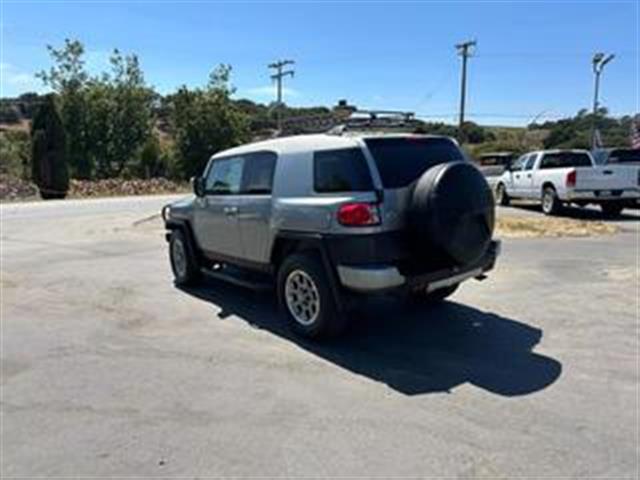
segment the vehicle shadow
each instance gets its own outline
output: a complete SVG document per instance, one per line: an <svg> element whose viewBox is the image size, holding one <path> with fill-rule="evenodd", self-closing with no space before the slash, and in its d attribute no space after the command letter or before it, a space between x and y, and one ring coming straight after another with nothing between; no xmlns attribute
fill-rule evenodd
<svg viewBox="0 0 640 480"><path fill-rule="evenodd" d="M560 217L582 220L595 220L607 222L612 221L619 222L634 221L636 222L640 220L640 216L629 213L639 210L631 208L626 208L618 217L606 217L599 208L585 208L570 206L566 206L561 213ZM543 214L539 204L525 203L520 203L512 202L511 207L528 211Z"/></svg>
<svg viewBox="0 0 640 480"><path fill-rule="evenodd" d="M234 315L254 327L266 330L297 345L305 350L352 372L386 384L391 388L404 394L413 395L435 392L446 392L467 382L493 393L505 396L525 395L541 390L553 383L561 375L562 365L557 360L532 352L542 336L542 331L519 322L453 302L447 302L431 307L408 306L392 298L368 299L364 306L351 315L351 327L345 336L323 343L309 341L292 334L279 314L272 295L255 293L241 288L208 279L202 286L182 289L186 293L216 305L222 310L217 314L222 320Z"/></svg>

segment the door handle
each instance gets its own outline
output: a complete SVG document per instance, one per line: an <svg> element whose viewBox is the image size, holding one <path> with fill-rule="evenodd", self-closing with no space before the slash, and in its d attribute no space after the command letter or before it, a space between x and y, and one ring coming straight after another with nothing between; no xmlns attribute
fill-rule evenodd
<svg viewBox="0 0 640 480"><path fill-rule="evenodd" d="M531 178L532 176L533 175L529 174L528 173L527 178Z"/></svg>
<svg viewBox="0 0 640 480"><path fill-rule="evenodd" d="M228 216L233 216L237 214L238 212L238 208L236 207L224 207L223 210L224 214Z"/></svg>

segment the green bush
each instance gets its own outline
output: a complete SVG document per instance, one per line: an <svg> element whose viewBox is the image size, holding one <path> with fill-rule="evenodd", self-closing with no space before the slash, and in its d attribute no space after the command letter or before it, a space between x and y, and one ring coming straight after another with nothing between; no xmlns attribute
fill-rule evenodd
<svg viewBox="0 0 640 480"><path fill-rule="evenodd" d="M30 137L28 132L19 130L9 130L4 132L0 132L0 174L8 175L17 178L28 179L30 176L30 151L31 147Z"/></svg>
<svg viewBox="0 0 640 480"><path fill-rule="evenodd" d="M66 140L64 128L59 114L56 107L53 95L48 95L38 110L33 121L31 134L32 138L32 179L39 189L42 199L59 198L64 198L69 188L69 175L66 160Z"/></svg>

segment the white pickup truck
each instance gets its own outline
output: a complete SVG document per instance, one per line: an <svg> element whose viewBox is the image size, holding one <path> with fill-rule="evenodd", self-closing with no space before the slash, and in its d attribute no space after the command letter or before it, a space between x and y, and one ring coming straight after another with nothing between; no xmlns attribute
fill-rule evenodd
<svg viewBox="0 0 640 480"><path fill-rule="evenodd" d="M544 214L558 214L564 205L569 203L584 206L588 204L599 204L605 216L618 216L623 208L636 204L640 198L640 167L632 165L615 165L611 164L596 166L590 152L583 150L544 150L525 154L508 167L496 183L496 199L499 204L506 205L514 198L523 199L540 200Z"/></svg>

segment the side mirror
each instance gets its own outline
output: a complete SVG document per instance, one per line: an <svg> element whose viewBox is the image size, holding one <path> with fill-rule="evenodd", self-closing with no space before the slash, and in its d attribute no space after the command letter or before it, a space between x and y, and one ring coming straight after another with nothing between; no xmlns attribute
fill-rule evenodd
<svg viewBox="0 0 640 480"><path fill-rule="evenodd" d="M205 193L205 188L204 179L205 178L197 176L199 177L192 177L190 180L191 185L194 193L197 197L202 197Z"/></svg>

